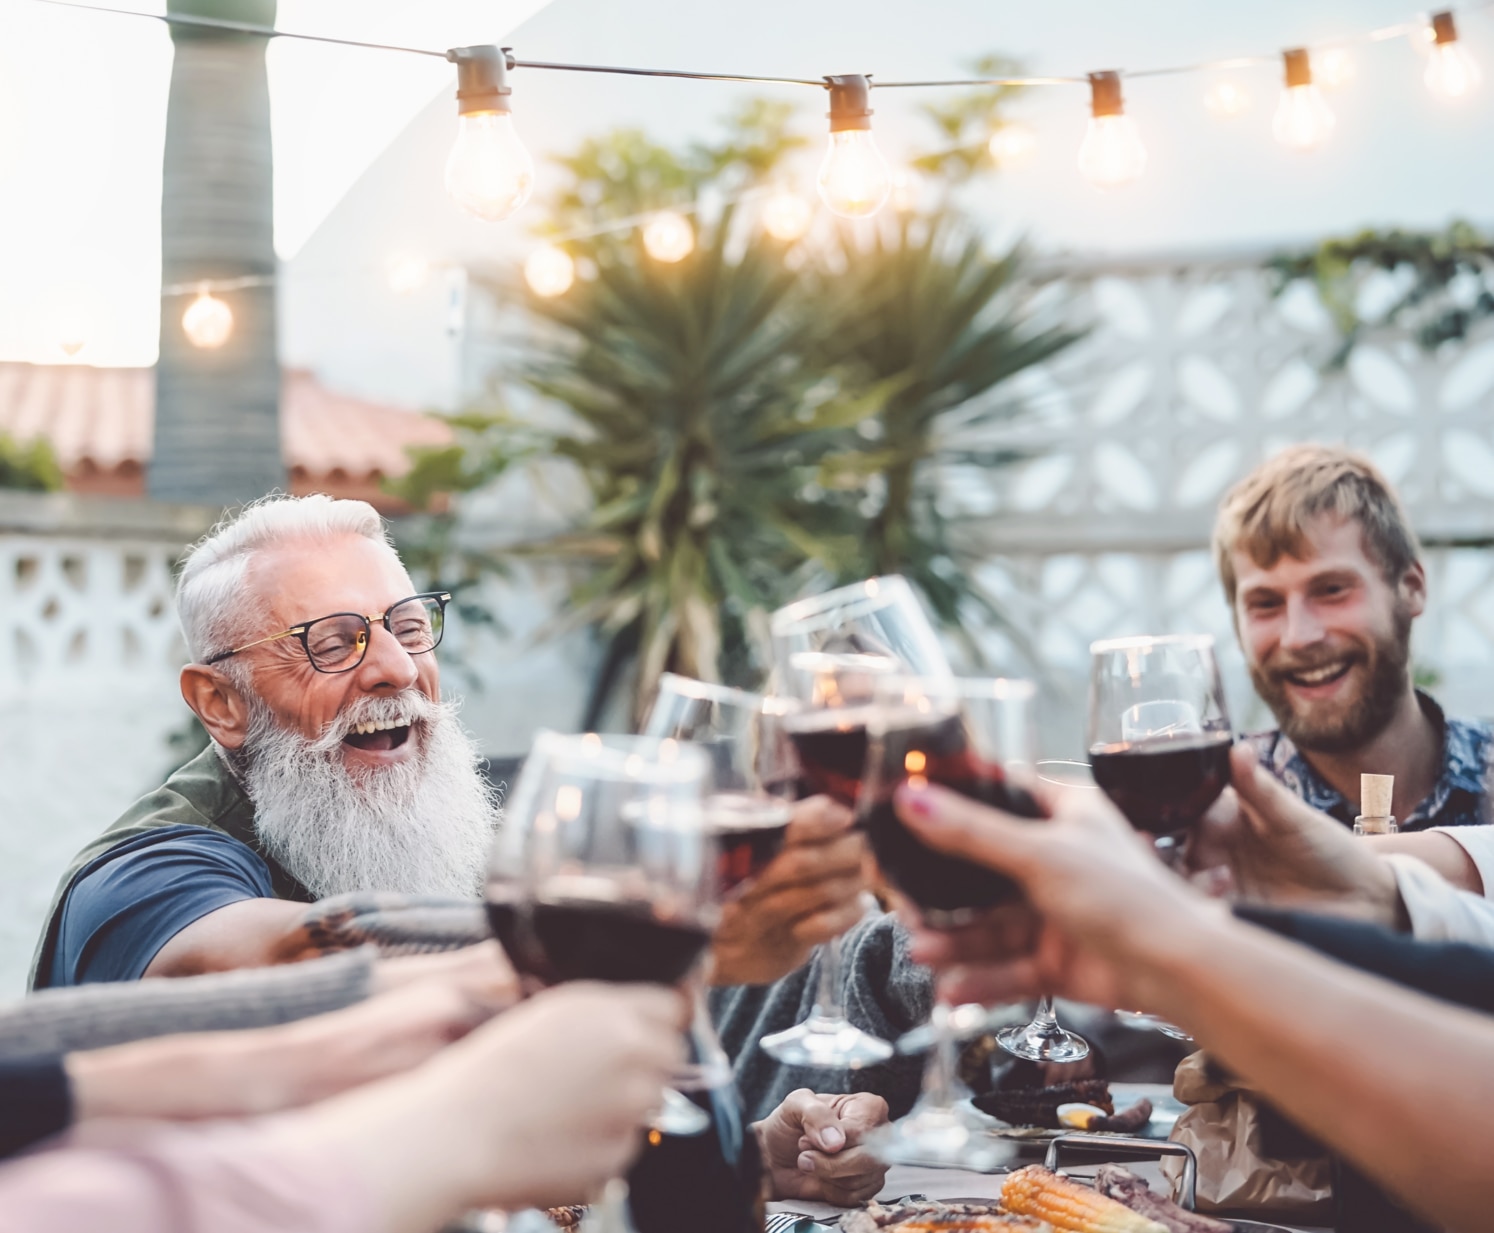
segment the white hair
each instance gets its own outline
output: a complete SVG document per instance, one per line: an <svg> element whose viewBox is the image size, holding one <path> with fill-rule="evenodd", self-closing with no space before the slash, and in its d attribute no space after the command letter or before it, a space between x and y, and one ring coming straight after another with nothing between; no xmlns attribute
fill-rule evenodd
<svg viewBox="0 0 1494 1233"><path fill-rule="evenodd" d="M183 559L177 581L176 607L190 657L200 663L212 655L232 648L265 614L264 598L251 595L245 585L252 558L260 551L296 540L327 541L348 535L361 536L394 549L381 516L369 503L317 494L299 497L276 493L253 502L218 523Z"/></svg>

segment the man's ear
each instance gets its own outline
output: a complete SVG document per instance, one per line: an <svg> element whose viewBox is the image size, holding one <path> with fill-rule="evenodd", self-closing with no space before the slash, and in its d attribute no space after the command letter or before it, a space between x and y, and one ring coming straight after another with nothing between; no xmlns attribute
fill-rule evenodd
<svg viewBox="0 0 1494 1233"><path fill-rule="evenodd" d="M244 744L249 724L249 708L246 700L227 675L201 664L188 664L181 670L180 681L181 693L187 705L197 716L211 737L225 749L238 749Z"/></svg>
<svg viewBox="0 0 1494 1233"><path fill-rule="evenodd" d="M1425 610L1428 594L1427 581L1424 566L1420 561L1415 561L1402 575L1400 588L1402 597L1408 605L1412 617L1420 616Z"/></svg>

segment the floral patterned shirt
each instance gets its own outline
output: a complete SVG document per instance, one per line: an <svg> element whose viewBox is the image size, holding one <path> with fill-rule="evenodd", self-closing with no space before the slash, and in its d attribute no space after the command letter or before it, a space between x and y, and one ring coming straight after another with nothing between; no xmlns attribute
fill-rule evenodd
<svg viewBox="0 0 1494 1233"><path fill-rule="evenodd" d="M1442 769L1434 787L1406 819L1396 819L1401 831L1418 831L1432 828L1488 824L1491 820L1488 781L1491 754L1494 750L1494 732L1488 723L1447 718L1439 705L1428 695L1418 690L1416 694L1423 711L1442 733ZM1304 801L1351 827L1356 813L1355 808L1316 772L1289 737L1274 729L1243 738L1254 747L1263 765Z"/></svg>

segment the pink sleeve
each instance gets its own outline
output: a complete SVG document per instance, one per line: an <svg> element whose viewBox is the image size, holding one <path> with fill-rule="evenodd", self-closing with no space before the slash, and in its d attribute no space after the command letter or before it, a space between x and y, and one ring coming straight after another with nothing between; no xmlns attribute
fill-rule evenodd
<svg viewBox="0 0 1494 1233"><path fill-rule="evenodd" d="M115 1123L76 1133L48 1148L0 1166L0 1233L188 1233L369 1233L382 1225L353 1173L340 1159L289 1151L274 1140L269 1123L178 1128L151 1123Z"/></svg>

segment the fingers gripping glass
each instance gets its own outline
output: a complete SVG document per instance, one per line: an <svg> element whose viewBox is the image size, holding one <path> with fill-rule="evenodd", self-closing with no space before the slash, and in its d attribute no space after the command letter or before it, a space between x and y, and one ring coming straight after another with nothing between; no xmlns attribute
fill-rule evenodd
<svg viewBox="0 0 1494 1233"><path fill-rule="evenodd" d="M337 613L295 626L282 632L209 657L204 663L211 665L257 646L291 637L298 638L314 670L325 673L347 672L357 668L366 656L373 623L378 622L395 638L408 654L415 655L431 651L440 643L444 630L444 610L451 597L448 592L433 592L416 595L400 601L378 614Z"/></svg>

